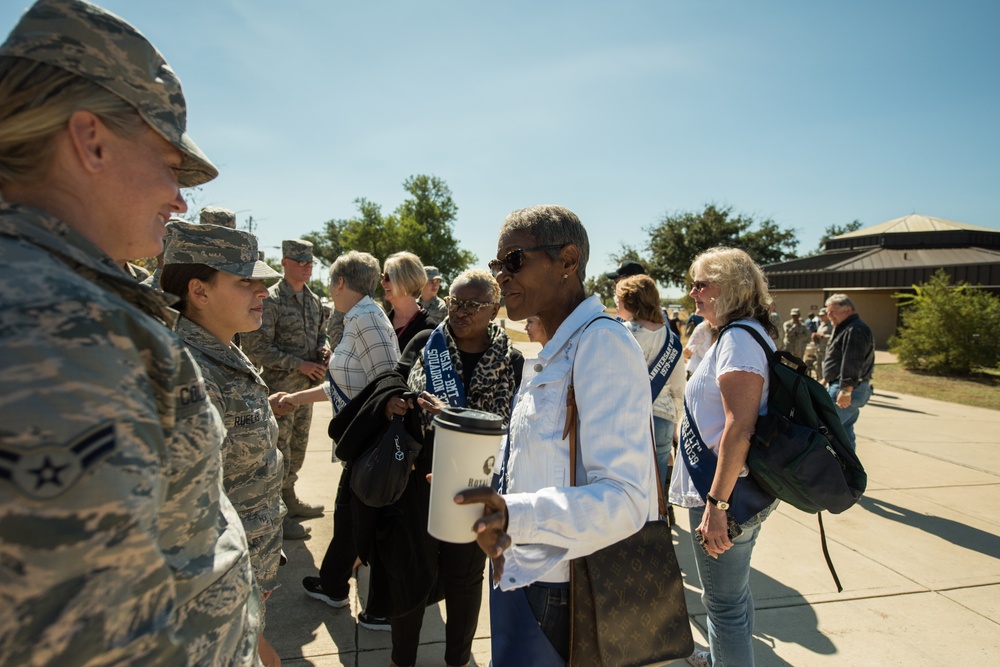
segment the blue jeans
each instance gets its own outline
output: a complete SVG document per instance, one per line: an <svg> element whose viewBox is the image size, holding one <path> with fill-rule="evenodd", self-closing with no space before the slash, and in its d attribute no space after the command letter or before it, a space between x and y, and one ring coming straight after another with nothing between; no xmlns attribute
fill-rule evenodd
<svg viewBox="0 0 1000 667"><path fill-rule="evenodd" d="M744 532L733 541L734 546L715 559L707 556L695 539L695 528L701 524L705 506L690 509L692 541L697 568L703 591L701 599L707 610L709 646L712 667L754 667L752 640L754 620L754 603L749 585L750 561L761 523L777 504L775 503L741 526Z"/></svg>
<svg viewBox="0 0 1000 667"><path fill-rule="evenodd" d="M869 381L863 381L853 389L851 396L851 402L848 408L841 408L837 406L838 415L849 437L852 448L856 448L856 440L854 426L858 419L861 407L867 404L872 394L871 386ZM840 382L836 381L829 386L828 390L835 403L840 389Z"/></svg>
<svg viewBox="0 0 1000 667"><path fill-rule="evenodd" d="M659 474L661 487L666 485L668 480L669 464L675 428L674 422L655 416L653 418L655 448L655 452Z"/></svg>

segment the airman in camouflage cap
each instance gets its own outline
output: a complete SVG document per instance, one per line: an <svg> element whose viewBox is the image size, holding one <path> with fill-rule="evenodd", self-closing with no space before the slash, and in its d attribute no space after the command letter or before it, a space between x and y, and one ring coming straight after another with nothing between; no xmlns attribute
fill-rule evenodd
<svg viewBox="0 0 1000 667"><path fill-rule="evenodd" d="M164 264L203 264L215 269L245 278L262 280L280 278L281 274L259 259L258 246L256 237L248 232L215 225L196 224L172 220L167 227L170 238L169 244L165 251Z"/></svg>
<svg viewBox="0 0 1000 667"><path fill-rule="evenodd" d="M200 185L213 179L219 174L217 169L186 132L186 104L179 79L160 53L138 30L112 13L81 0L38 0L22 17L0 49L0 56L15 56L59 67L101 86L132 105L153 130L181 151L183 158L179 179L181 187Z"/></svg>
<svg viewBox="0 0 1000 667"><path fill-rule="evenodd" d="M305 240L299 239L297 240L284 240L282 243L282 249L283 257L298 261L313 261L313 244Z"/></svg>
<svg viewBox="0 0 1000 667"><path fill-rule="evenodd" d="M209 224L222 226L232 229L236 229L236 214L231 210L219 207L211 206L206 206L201 210L199 220L201 224Z"/></svg>

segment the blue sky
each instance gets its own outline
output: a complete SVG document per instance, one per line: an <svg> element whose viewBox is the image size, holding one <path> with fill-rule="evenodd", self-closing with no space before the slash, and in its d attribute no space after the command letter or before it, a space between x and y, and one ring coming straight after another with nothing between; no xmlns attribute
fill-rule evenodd
<svg viewBox="0 0 1000 667"><path fill-rule="evenodd" d="M319 229L327 219L352 217L355 197L366 197L391 212L403 199L402 181L412 174L433 174L447 181L459 209L455 235L483 264L495 254L496 230L509 210L540 203L561 203L579 214L592 238L591 274L613 268L608 255L625 243L642 248L648 237L645 231L666 213L698 209L712 201L798 231L801 252L812 250L826 226L859 219L869 226L913 212L996 228L1000 227L1000 4L994 1L844 0L839 2L686 0L485 2L374 0L347 2L328 0L106 0L101 4L132 22L155 43L181 77L189 104L189 132L221 169L221 177L204 187L198 204L217 204L254 217L267 254L284 239ZM27 1L5 0L0 7L0 28L7 33Z"/></svg>

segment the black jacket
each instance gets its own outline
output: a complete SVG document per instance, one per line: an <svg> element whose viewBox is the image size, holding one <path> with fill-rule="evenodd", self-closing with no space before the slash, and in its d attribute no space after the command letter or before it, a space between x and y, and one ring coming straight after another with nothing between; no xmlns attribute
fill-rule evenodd
<svg viewBox="0 0 1000 667"><path fill-rule="evenodd" d="M426 530L430 488L425 475L430 472L430 449L425 447L416 460L415 469L401 498L392 505L380 508L369 507L352 495L351 509L353 517L355 545L360 559L371 568L369 599L367 609L369 614L391 618L407 614L425 603L434 584L436 561L435 547ZM336 442L336 454L346 465L343 474L348 480L353 462L378 440L390 424L383 413L389 399L409 390L403 378L392 370L378 376L345 406L330 423L329 434ZM407 432L419 442L424 441L419 421L419 410L410 410L403 419Z"/></svg>

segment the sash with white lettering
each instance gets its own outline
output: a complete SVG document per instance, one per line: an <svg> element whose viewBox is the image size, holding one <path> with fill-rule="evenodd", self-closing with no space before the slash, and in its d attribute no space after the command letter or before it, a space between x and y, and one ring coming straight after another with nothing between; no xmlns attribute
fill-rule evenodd
<svg viewBox="0 0 1000 667"><path fill-rule="evenodd" d="M346 406L350 399L346 395L339 387L328 368L327 375L331 391L330 393L334 408L334 414L338 413Z"/></svg>
<svg viewBox="0 0 1000 667"><path fill-rule="evenodd" d="M448 402L453 407L466 407L466 399L463 382L455 370L449 351L444 331L445 323L442 322L434 329L429 337L423 353L424 368L426 377L426 391Z"/></svg>
<svg viewBox="0 0 1000 667"><path fill-rule="evenodd" d="M652 400L655 402L682 355L682 347L678 336L667 327L666 332L667 336L664 345L648 369L652 396Z"/></svg>
<svg viewBox="0 0 1000 667"><path fill-rule="evenodd" d="M717 456L704 442L692 418L685 400L685 413L681 428L681 453L686 467L697 490L703 499L709 494L717 466ZM774 498L760 487L751 475L738 478L731 496L729 513L741 524L745 523L772 503Z"/></svg>

